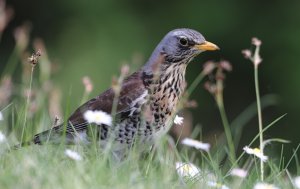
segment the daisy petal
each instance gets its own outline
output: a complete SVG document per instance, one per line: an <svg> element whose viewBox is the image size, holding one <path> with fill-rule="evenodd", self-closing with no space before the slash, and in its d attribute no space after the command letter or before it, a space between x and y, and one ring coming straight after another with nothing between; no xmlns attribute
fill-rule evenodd
<svg viewBox="0 0 300 189"><path fill-rule="evenodd" d="M198 175L199 175L200 171L200 169L198 167L191 163L176 162L176 169L179 176L183 178L184 177L192 178Z"/></svg>
<svg viewBox="0 0 300 189"><path fill-rule="evenodd" d="M253 189L280 189L276 186L271 184L265 183L261 183L263 182L259 183L255 184L255 185Z"/></svg>
<svg viewBox="0 0 300 189"><path fill-rule="evenodd" d="M181 143L185 145L193 147L197 149L203 150L207 152L208 152L210 148L210 144L208 143L203 143L203 142L188 138L186 138L182 140Z"/></svg>
<svg viewBox="0 0 300 189"><path fill-rule="evenodd" d="M215 182L211 181L209 181L208 180L207 185L210 187L221 189L229 189L229 187L225 185Z"/></svg>
<svg viewBox="0 0 300 189"><path fill-rule="evenodd" d="M264 161L264 162L268 160L268 157L264 155L262 151L258 148L253 148L255 149L250 148L247 146L246 145L243 149L246 153L250 155L254 155L259 158L263 161Z"/></svg>
<svg viewBox="0 0 300 189"><path fill-rule="evenodd" d="M230 174L233 176L236 176L241 178L245 178L247 176L248 172L246 170L238 168L233 168L235 169L232 169Z"/></svg>
<svg viewBox="0 0 300 189"><path fill-rule="evenodd" d="M94 123L98 125L104 124L110 126L112 125L112 117L108 114L105 112L98 110L93 111L89 110L85 112L83 116L85 120L89 123Z"/></svg>
<svg viewBox="0 0 300 189"><path fill-rule="evenodd" d="M177 115L176 114L174 121L174 123L178 125L182 125L183 124L183 120L184 118Z"/></svg>
<svg viewBox="0 0 300 189"><path fill-rule="evenodd" d="M0 143L4 142L6 140L6 136L0 131Z"/></svg>
<svg viewBox="0 0 300 189"><path fill-rule="evenodd" d="M68 149L65 150L65 155L66 155L70 158L76 161L78 161L82 160L82 157L76 152L72 150Z"/></svg>
<svg viewBox="0 0 300 189"><path fill-rule="evenodd" d="M300 176L296 177L294 180L294 184L296 188L300 189Z"/></svg>

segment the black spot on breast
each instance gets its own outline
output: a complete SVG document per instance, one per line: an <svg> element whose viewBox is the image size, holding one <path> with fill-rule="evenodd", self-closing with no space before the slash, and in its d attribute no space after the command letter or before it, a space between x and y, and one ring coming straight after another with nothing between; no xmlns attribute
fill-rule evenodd
<svg viewBox="0 0 300 189"><path fill-rule="evenodd" d="M154 114L155 120L159 120L159 114Z"/></svg>
<svg viewBox="0 0 300 189"><path fill-rule="evenodd" d="M173 94L173 98L172 101L174 101L177 96L176 97L176 93L171 93Z"/></svg>
<svg viewBox="0 0 300 189"><path fill-rule="evenodd" d="M160 84L164 83L169 79L170 75L169 74L165 76L163 80L161 80Z"/></svg>
<svg viewBox="0 0 300 189"><path fill-rule="evenodd" d="M163 90L163 93L165 93L168 87L166 85Z"/></svg>
<svg viewBox="0 0 300 189"><path fill-rule="evenodd" d="M131 132L131 133L132 138L135 134L135 131L133 129Z"/></svg>
<svg viewBox="0 0 300 189"><path fill-rule="evenodd" d="M173 86L170 90L170 92L171 94L174 90Z"/></svg>

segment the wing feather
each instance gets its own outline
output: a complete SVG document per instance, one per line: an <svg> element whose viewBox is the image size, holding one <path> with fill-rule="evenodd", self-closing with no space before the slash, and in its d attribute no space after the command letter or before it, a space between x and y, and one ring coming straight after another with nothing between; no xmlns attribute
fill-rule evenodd
<svg viewBox="0 0 300 189"><path fill-rule="evenodd" d="M69 123L66 129L68 133L78 132L87 129L88 124L82 115L88 110L100 110L109 114L111 114L112 110L113 102L115 95L114 91L111 88L106 91L98 96L90 100L77 109L70 117L68 120ZM116 112L113 116L118 117L123 117L122 114L128 114L131 110L135 101L144 94L147 89L145 87L140 72L136 72L126 79L124 80L119 97ZM64 128L59 128L62 129Z"/></svg>

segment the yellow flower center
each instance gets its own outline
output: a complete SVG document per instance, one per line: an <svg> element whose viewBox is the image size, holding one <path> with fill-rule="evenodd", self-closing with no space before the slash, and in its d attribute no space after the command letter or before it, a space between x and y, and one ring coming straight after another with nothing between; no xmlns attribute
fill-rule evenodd
<svg viewBox="0 0 300 189"><path fill-rule="evenodd" d="M102 116L98 114L96 116L95 114L95 118L98 122L99 121L102 119Z"/></svg>
<svg viewBox="0 0 300 189"><path fill-rule="evenodd" d="M254 153L261 153L261 150L259 148L255 148L253 149Z"/></svg>

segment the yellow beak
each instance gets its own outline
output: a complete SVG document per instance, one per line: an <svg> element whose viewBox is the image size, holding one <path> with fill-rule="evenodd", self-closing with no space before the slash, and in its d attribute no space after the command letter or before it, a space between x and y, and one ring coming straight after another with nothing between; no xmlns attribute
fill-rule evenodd
<svg viewBox="0 0 300 189"><path fill-rule="evenodd" d="M221 49L216 45L210 42L206 41L204 43L197 45L195 45L196 48L202 51L207 51L205 50L209 51L218 50Z"/></svg>

